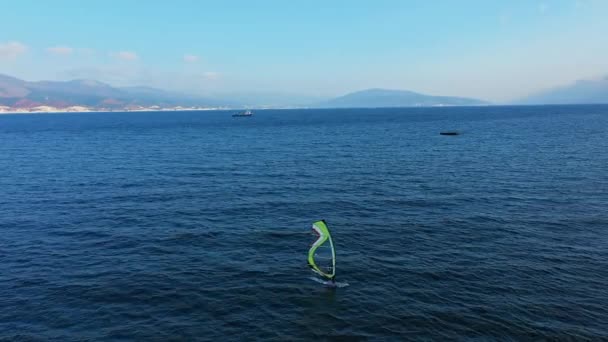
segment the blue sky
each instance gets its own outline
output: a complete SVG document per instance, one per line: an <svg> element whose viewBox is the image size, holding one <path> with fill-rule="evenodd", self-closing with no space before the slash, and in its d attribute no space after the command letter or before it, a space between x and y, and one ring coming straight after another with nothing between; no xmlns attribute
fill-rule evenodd
<svg viewBox="0 0 608 342"><path fill-rule="evenodd" d="M536 91L582 79L592 79L608 75L608 0L544 0L381 1L262 1L134 1L130 0L80 1L57 0L51 1L3 0L0 24L0 72L31 80L89 78L120 86L145 85L206 95L271 93L313 96L332 96L372 87L404 89L439 95L469 96L501 102L520 97Z"/></svg>

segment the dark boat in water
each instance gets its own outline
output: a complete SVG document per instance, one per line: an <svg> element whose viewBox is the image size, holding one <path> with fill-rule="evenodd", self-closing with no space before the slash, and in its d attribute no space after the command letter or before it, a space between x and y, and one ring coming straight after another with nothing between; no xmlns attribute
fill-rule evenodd
<svg viewBox="0 0 608 342"><path fill-rule="evenodd" d="M454 131L447 131L443 132L440 132L440 135L446 135L453 136L458 135L461 133Z"/></svg>
<svg viewBox="0 0 608 342"><path fill-rule="evenodd" d="M231 116L234 117L249 117L253 116L253 113L249 110L246 111L242 113L235 113Z"/></svg>

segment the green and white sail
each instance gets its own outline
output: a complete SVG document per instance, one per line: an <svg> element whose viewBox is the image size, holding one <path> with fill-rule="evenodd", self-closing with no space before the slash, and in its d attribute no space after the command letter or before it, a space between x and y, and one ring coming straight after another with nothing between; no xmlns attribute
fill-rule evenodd
<svg viewBox="0 0 608 342"><path fill-rule="evenodd" d="M312 245L308 253L308 265L314 272L325 278L332 280L335 276L335 252L333 242L330 233L324 220L313 222L312 229L319 236Z"/></svg>

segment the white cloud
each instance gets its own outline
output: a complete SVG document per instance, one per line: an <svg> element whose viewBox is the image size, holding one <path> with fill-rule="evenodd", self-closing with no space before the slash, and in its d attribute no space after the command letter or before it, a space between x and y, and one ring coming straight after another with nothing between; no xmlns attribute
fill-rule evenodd
<svg viewBox="0 0 608 342"><path fill-rule="evenodd" d="M74 49L70 47L64 46L53 46L55 47L50 47L46 49L47 51L48 52L54 55L58 55L63 56L71 55L74 51Z"/></svg>
<svg viewBox="0 0 608 342"><path fill-rule="evenodd" d="M202 78L208 80L216 80L220 78L220 73L216 72L209 71L207 72L203 72L202 74Z"/></svg>
<svg viewBox="0 0 608 342"><path fill-rule="evenodd" d="M119 51L121 52L112 53L111 56L117 59L123 60L126 61L134 61L139 59L139 57L135 52L127 51Z"/></svg>
<svg viewBox="0 0 608 342"><path fill-rule="evenodd" d="M195 55L189 54L187 54L183 56L183 60L186 62L191 63L198 62L200 59L200 57Z"/></svg>
<svg viewBox="0 0 608 342"><path fill-rule="evenodd" d="M27 46L19 42L11 41L6 43L0 43L0 59L15 59L19 56L23 54L27 51Z"/></svg>

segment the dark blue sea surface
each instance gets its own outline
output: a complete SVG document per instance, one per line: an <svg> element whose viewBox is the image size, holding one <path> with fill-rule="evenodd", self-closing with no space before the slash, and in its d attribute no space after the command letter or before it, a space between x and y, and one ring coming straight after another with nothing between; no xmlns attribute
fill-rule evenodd
<svg viewBox="0 0 608 342"><path fill-rule="evenodd" d="M509 107L312 110L257 110L252 118L231 118L231 112L184 112L0 115L0 340L103 340L107 339L253 341L328 340L489 339L608 339L608 106ZM331 290L311 280L305 257L312 241L311 222L325 218L333 235L337 256L337 280L350 286ZM460 136L440 136L443 130L458 130Z"/></svg>

